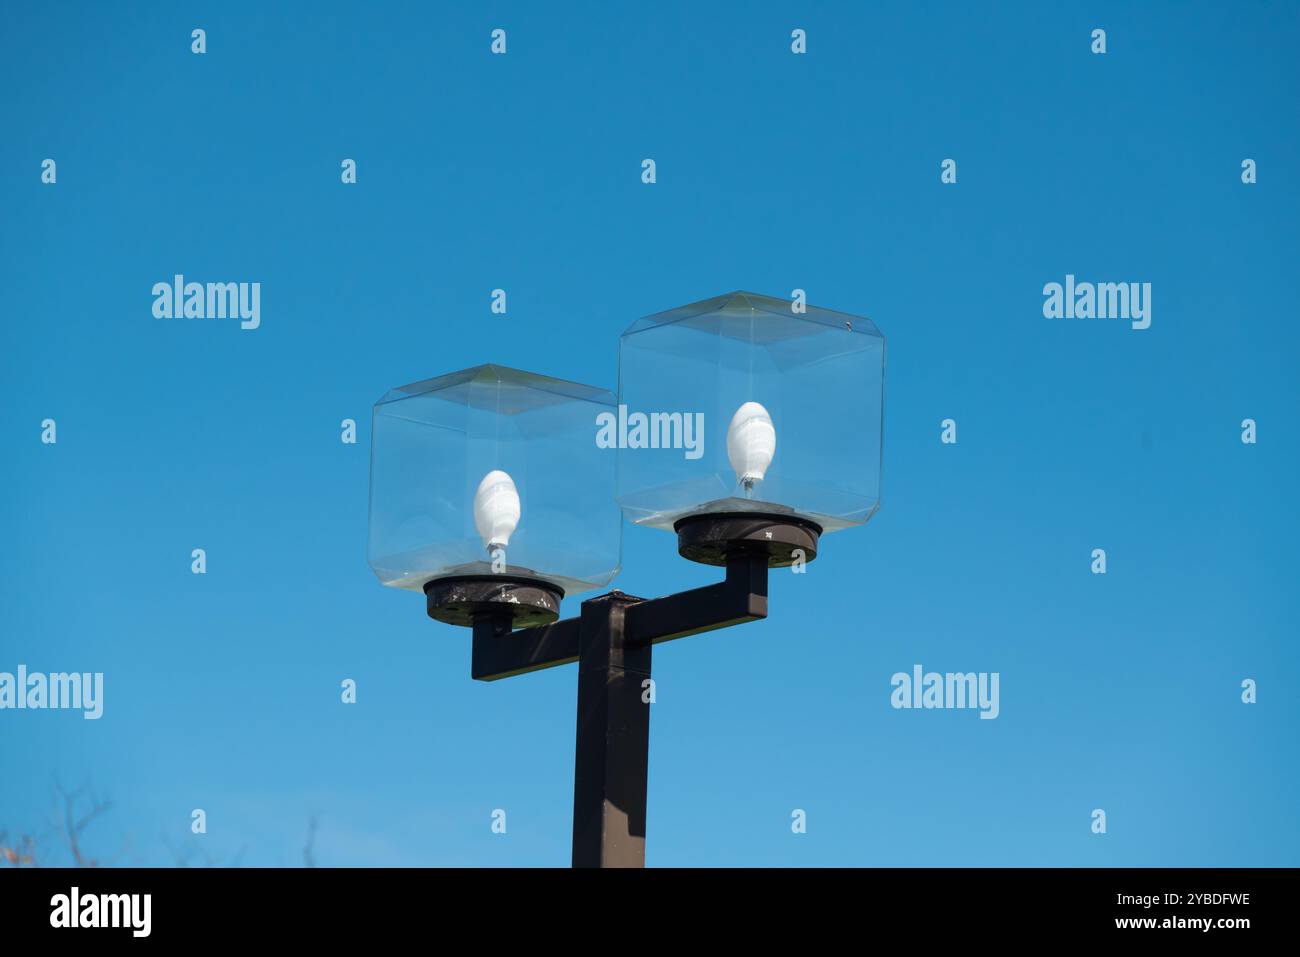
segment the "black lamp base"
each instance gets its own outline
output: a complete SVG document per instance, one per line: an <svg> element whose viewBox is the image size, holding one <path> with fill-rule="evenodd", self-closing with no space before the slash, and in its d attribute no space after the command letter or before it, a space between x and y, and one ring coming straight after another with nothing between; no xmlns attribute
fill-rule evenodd
<svg viewBox="0 0 1300 957"><path fill-rule="evenodd" d="M435 579L424 585L429 617L445 623L472 627L476 619L489 618L514 628L524 628L550 624L558 619L563 591L553 584L541 580L502 575L498 576L460 576Z"/></svg>
<svg viewBox="0 0 1300 957"><path fill-rule="evenodd" d="M726 566L729 554L743 552L766 555L769 568L788 567L800 558L807 563L816 558L820 535L823 529L815 523L793 515L755 512L722 512L692 515L678 520L673 526L679 537L678 551L681 556L699 563L716 566Z"/></svg>

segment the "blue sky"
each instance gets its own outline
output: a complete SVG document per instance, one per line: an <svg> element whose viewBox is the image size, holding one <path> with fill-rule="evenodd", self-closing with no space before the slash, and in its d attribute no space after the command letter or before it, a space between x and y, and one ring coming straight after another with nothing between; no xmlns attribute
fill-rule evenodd
<svg viewBox="0 0 1300 957"><path fill-rule="evenodd" d="M1288 4L695 4L458 4L20 4L0 37L0 260L5 263L0 349L0 601L0 670L103 671L105 715L0 710L0 831L43 830L51 816L51 782L90 783L115 804L90 835L93 852L123 863L170 863L178 853L253 864L298 864L309 817L320 816L315 858L332 865L564 865L569 859L576 673L570 667L487 685L470 681L468 635L426 619L420 596L379 587L365 561L370 406L390 387L489 361L613 388L618 334L638 317L741 287L782 297L798 286L813 304L872 317L889 341L882 509L866 527L832 535L805 577L774 572L768 621L668 645L656 652L647 857L649 865L1299 865L1296 436L1297 81L1300 9ZM262 327L152 318L150 288L179 272L197 280L261 282ZM914 666L1001 673L1001 715L891 709L890 676ZM1044 319L1042 287L1065 278L1152 283L1152 326ZM627 527L619 588L646 596L709 583L714 572L677 559L671 534ZM345 417L361 423L356 446L338 441ZM488 53L494 27L507 29L508 54ZM941 419L958 421L958 444L940 444ZM507 317L488 309L496 287L509 290ZM207 811L208 834L190 835L191 809ZM942 159L957 159L958 183L940 184ZM357 704L339 702L341 679L357 680ZM1242 679L1258 680L1258 704L1240 702ZM789 52L793 28L807 30L808 54ZM1258 444L1239 441L1244 417L1258 421ZM340 184L342 159L357 160L358 183ZM1089 572L1095 547L1107 549L1107 575ZM43 419L58 421L57 445L40 443ZM1258 184L1241 183L1242 159L1257 160ZM807 834L790 833L793 808L808 812ZM57 184L41 184L42 159L57 160ZM1090 32L1107 30L1107 53L1090 53ZM207 30L207 53L190 53L193 28ZM208 574L190 574L191 550L202 547ZM1108 833L1091 833L1092 809L1106 809ZM490 832L494 808L507 810L507 834Z"/></svg>

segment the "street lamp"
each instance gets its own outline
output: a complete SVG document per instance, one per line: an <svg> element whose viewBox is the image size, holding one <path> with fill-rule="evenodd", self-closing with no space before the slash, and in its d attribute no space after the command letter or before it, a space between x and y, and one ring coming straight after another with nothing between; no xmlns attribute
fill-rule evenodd
<svg viewBox="0 0 1300 957"><path fill-rule="evenodd" d="M619 571L621 518L610 496L617 462L591 440L594 416L614 408L614 398L608 391L493 365L485 365L389 390L373 409L368 563L382 584L425 592L430 615L448 623L470 625L485 613L519 628L555 621L561 598L607 585Z"/></svg>
<svg viewBox="0 0 1300 957"><path fill-rule="evenodd" d="M822 535L866 522L878 507L883 403L884 339L870 320L739 291L641 319L620 338L619 400L602 390L489 365L392 390L374 406L369 563L385 585L424 590L429 617L472 628L472 677L488 681L577 661L578 691L572 862L576 866L644 866L651 654L657 643L767 617L768 568L804 565L816 557ZM647 601L615 590L583 602L579 616L558 621L559 598L606 585L619 570L620 511L631 522L676 532L681 556L726 569L723 582Z"/></svg>
<svg viewBox="0 0 1300 957"><path fill-rule="evenodd" d="M653 414L681 408L703 412L704 442L689 455L663 449L662 434L651 450L627 449L621 456L617 495L625 516L634 523L677 531L682 556L721 566L737 537L768 552L772 568L815 559L820 535L867 522L879 505L885 341L871 320L746 292L736 292L640 319L620 337L619 406Z"/></svg>

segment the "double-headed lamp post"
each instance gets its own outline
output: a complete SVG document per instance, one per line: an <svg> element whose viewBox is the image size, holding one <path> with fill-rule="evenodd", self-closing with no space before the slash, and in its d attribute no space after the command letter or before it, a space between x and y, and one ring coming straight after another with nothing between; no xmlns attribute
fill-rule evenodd
<svg viewBox="0 0 1300 957"><path fill-rule="evenodd" d="M575 662L578 668L573 844L573 866L644 866L650 708L642 691L651 675L652 647L661 642L763 618L767 615L768 570L811 562L824 534L867 522L879 505L885 342L871 320L740 291L640 319L620 339L619 394L490 364L391 390L373 407L369 563L383 585L423 591L430 618L472 629L472 677L488 681ZM613 591L584 601L578 617L559 619L561 598L607 586L620 569L622 519L675 532L681 557L726 569L718 584L648 600Z"/></svg>

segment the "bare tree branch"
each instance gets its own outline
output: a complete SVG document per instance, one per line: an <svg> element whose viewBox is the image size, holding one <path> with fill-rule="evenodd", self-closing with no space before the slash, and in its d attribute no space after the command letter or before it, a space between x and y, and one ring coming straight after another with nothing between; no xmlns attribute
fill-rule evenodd
<svg viewBox="0 0 1300 957"><path fill-rule="evenodd" d="M111 802L99 798L86 786L68 792L56 778L54 786L62 805L62 836L72 856L75 866L80 867L93 867L100 866L98 860L87 856L83 849L82 838L89 825L111 808ZM84 799L89 804L83 814L78 812L78 806Z"/></svg>
<svg viewBox="0 0 1300 957"><path fill-rule="evenodd" d="M314 846L318 823L318 816L313 814L309 819L308 824L308 832L303 852L304 862L304 867L311 868L317 867L314 856Z"/></svg>
<svg viewBox="0 0 1300 957"><path fill-rule="evenodd" d="M31 835L25 834L17 836L12 842L8 839L8 831L0 831L0 860L9 866L18 867L37 867L35 855L35 842Z"/></svg>

